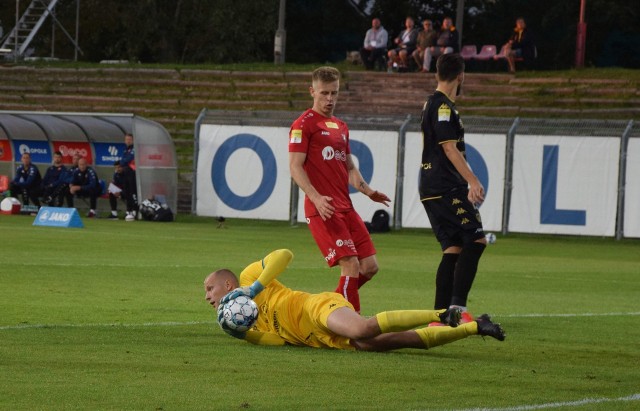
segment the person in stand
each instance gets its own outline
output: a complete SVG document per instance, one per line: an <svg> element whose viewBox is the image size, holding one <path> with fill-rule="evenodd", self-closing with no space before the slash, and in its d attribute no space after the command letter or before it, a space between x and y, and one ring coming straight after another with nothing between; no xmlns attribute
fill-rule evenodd
<svg viewBox="0 0 640 411"><path fill-rule="evenodd" d="M42 195L44 203L50 206L62 207L65 194L66 185L64 180L67 172L66 168L62 163L62 154L60 151L56 151L53 156L53 163L47 170L42 180Z"/></svg>
<svg viewBox="0 0 640 411"><path fill-rule="evenodd" d="M217 310L219 323L222 329L231 336L259 345L290 345L349 350L384 351L406 348L429 349L474 335L490 336L501 341L505 339L505 333L500 325L492 322L488 314L483 314L473 321L460 325L460 310L456 308L436 310L402 310L381 312L370 318L361 317L350 303L337 293L328 292L313 294L290 289L276 279L287 267L293 256L291 250L281 249L272 252L261 260L248 265L240 275L240 281L229 269L220 269L207 276L204 282L205 300ZM223 307L225 303L242 295L254 299L259 308L259 316L250 330L242 333L231 329L225 324L223 317ZM428 322L441 321L446 327L425 327Z"/></svg>
<svg viewBox="0 0 640 411"><path fill-rule="evenodd" d="M117 203L118 199L126 200L122 195L123 192L122 189L124 186L123 169L119 160L114 163L114 172L108 191L109 200L111 212L107 219L117 220L118 218Z"/></svg>
<svg viewBox="0 0 640 411"><path fill-rule="evenodd" d="M131 133L126 133L124 139L126 148L120 161L122 167L123 185L123 191L126 201L126 212L125 221L134 221L136 217L138 208L137 189L135 165L135 159L134 138Z"/></svg>
<svg viewBox="0 0 640 411"><path fill-rule="evenodd" d="M388 52L388 70L392 70L397 67L398 71L406 71L409 63L409 59L416 47L416 43L418 34L418 31L415 27L415 20L411 17L407 17L405 20L405 29L394 40L394 48Z"/></svg>
<svg viewBox="0 0 640 411"><path fill-rule="evenodd" d="M293 122L289 134L289 164L292 178L305 194L304 209L310 231L329 267L340 266L341 276L336 291L352 303L356 311L360 312L359 289L378 272L375 248L364 222L354 209L349 193L349 184L374 201L387 205L391 201L387 195L371 188L365 181L352 159L349 141L349 129L345 123L333 115L338 98L340 74L334 67L320 67L313 71L310 92L314 105Z"/></svg>
<svg viewBox="0 0 640 411"><path fill-rule="evenodd" d="M96 216L97 199L100 195L102 189L97 174L92 168L88 166L85 158L80 158L78 161L78 166L74 173L69 189L70 194L80 197L88 197L90 201L90 209L86 217L92 218Z"/></svg>
<svg viewBox="0 0 640 411"><path fill-rule="evenodd" d="M376 62L384 61L384 57L387 51L388 35L387 31L382 26L379 18L374 18L372 21L372 26L366 33L363 46L360 50L361 59L364 65L367 70L374 70Z"/></svg>
<svg viewBox="0 0 640 411"><path fill-rule="evenodd" d="M464 80L464 59L457 53L441 55L436 62L437 89L424 104L421 122L421 127L423 138L423 148L420 168L419 195L437 240L440 244L443 253L436 275L436 292L434 309L458 307L463 311L463 320L472 321L472 316L467 311L467 299L477 271L479 261L486 246L485 236L478 207L483 203L485 194L484 188L467 163L465 155L464 129L455 104L456 96Z"/></svg>
<svg viewBox="0 0 640 411"><path fill-rule="evenodd" d="M436 44L438 33L434 30L432 20L423 20L423 29L418 33L417 42L417 46L412 55L419 69L420 68L424 68L423 65L425 52L428 48L436 46Z"/></svg>
<svg viewBox="0 0 640 411"><path fill-rule="evenodd" d="M431 67L432 58L437 57L444 54L455 53L459 52L459 35L450 17L446 17L443 21L435 46L430 47L425 50L422 72L429 72Z"/></svg>
<svg viewBox="0 0 640 411"><path fill-rule="evenodd" d="M524 18L521 17L516 20L516 24L513 34L503 48L502 52L507 60L509 68L509 72L515 73L516 69L516 59L522 59L525 65L530 65L535 58L536 49L532 33L527 27Z"/></svg>
<svg viewBox="0 0 640 411"><path fill-rule="evenodd" d="M10 182L9 191L14 195L21 194L22 204L25 205L29 205L31 199L36 207L40 207L41 204L39 198L41 191L41 175L38 169L31 161L30 153L26 152L21 155L21 164L17 167L14 179Z"/></svg>

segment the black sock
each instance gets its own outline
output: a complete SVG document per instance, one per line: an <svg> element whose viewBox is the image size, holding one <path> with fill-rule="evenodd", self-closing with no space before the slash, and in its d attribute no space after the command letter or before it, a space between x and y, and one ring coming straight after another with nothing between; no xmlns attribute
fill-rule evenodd
<svg viewBox="0 0 640 411"><path fill-rule="evenodd" d="M454 272L459 255L459 254L448 253L443 255L436 275L436 292L434 308L436 310L448 308L450 304L453 290Z"/></svg>
<svg viewBox="0 0 640 411"><path fill-rule="evenodd" d="M477 272L478 263L486 246L481 243L474 242L464 246L456 265L453 284L453 295L450 303L453 305L463 306L467 306L467 298Z"/></svg>

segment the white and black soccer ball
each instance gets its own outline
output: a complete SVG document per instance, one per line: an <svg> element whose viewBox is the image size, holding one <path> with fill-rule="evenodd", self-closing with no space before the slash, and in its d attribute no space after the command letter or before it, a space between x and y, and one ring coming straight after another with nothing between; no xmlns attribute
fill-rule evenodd
<svg viewBox="0 0 640 411"><path fill-rule="evenodd" d="M230 329L242 332L246 331L252 327L258 316L258 308L255 302L247 296L242 295L225 303L222 308L223 312L222 320Z"/></svg>

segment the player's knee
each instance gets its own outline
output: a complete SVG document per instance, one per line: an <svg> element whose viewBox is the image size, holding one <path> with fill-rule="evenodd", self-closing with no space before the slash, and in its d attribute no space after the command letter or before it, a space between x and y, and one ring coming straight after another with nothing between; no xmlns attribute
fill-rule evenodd
<svg viewBox="0 0 640 411"><path fill-rule="evenodd" d="M356 323L352 329L353 334L351 337L352 339L359 340L372 338L380 334L380 329L375 317L372 317L367 319L362 318L362 321Z"/></svg>

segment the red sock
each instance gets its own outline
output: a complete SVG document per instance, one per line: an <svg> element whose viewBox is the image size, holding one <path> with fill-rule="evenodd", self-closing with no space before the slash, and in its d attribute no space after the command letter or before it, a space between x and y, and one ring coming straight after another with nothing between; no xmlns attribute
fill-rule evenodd
<svg viewBox="0 0 640 411"><path fill-rule="evenodd" d="M360 313L360 304L358 290L358 278L345 276L341 276L338 286L335 291L335 292L340 294L348 301L352 304L356 312Z"/></svg>
<svg viewBox="0 0 640 411"><path fill-rule="evenodd" d="M366 276L361 273L359 273L358 282L358 288L360 288L369 281L371 280L371 278Z"/></svg>

